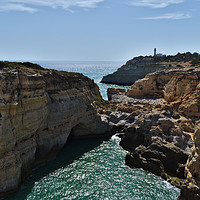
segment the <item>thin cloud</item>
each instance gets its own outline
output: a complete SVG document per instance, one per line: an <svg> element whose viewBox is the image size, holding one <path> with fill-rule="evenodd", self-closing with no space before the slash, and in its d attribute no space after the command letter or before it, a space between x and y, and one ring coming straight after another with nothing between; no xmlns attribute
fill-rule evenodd
<svg viewBox="0 0 200 200"><path fill-rule="evenodd" d="M167 14L162 15L158 16L150 17L139 18L139 19L144 20L176 20L187 19L192 17L190 13L169 13Z"/></svg>
<svg viewBox="0 0 200 200"><path fill-rule="evenodd" d="M161 0L163 1L159 0L134 0L131 4L131 5L136 6L150 7L153 8L164 8L170 5L175 4L179 4L184 2L184 0Z"/></svg>
<svg viewBox="0 0 200 200"><path fill-rule="evenodd" d="M23 4L6 4L1 6L0 7L0 11L24 11L28 12L33 13L37 11L37 9L27 6L26 6Z"/></svg>
<svg viewBox="0 0 200 200"><path fill-rule="evenodd" d="M32 13L38 11L38 7L42 6L43 7L47 7L54 8L54 9L59 7L65 9L69 9L72 7L77 7L87 9L92 8L96 8L98 4L106 0L2 0L4 1L0 2L0 11L24 11Z"/></svg>

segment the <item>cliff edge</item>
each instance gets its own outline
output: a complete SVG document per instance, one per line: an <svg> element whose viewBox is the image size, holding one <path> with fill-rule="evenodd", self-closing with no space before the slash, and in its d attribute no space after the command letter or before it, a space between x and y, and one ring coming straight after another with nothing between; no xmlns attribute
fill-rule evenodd
<svg viewBox="0 0 200 200"><path fill-rule="evenodd" d="M189 68L166 70L152 73L147 75L142 79L135 82L127 92L125 89L119 89L109 88L107 92L111 102L115 103L117 116L122 119L115 124L117 133L122 139L120 143L123 148L129 151L126 156L125 161L128 166L142 168L162 177L181 189L180 200L200 199L200 154L199 150L200 144L200 125L199 121L200 113L200 72L199 68Z"/></svg>
<svg viewBox="0 0 200 200"><path fill-rule="evenodd" d="M45 69L36 64L28 63L22 63L0 62L0 197L4 196L16 190L25 177L29 174L34 166L45 161L56 154L65 144L69 135L80 137L88 135L92 136L104 134L108 129L107 124L103 123L100 117L97 113L94 97L101 98L97 85L90 79L81 74Z"/></svg>
<svg viewBox="0 0 200 200"><path fill-rule="evenodd" d="M197 53L192 53L188 52L186 53L182 53L184 54L178 53L177 55L171 56L143 56L135 57L127 62L126 64L121 67L115 72L106 76L105 75L101 81L103 83L122 85L132 85L137 80L143 78L149 73L155 72L161 70L175 68L175 67L180 68L188 66L189 67L195 65L199 66L200 62L200 55Z"/></svg>

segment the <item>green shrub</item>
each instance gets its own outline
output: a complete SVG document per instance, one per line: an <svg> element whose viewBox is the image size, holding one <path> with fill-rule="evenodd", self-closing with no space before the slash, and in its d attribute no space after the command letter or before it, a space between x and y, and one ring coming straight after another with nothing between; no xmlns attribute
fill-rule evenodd
<svg viewBox="0 0 200 200"><path fill-rule="evenodd" d="M191 72L195 70L193 68L188 70L187 71L187 72Z"/></svg>
<svg viewBox="0 0 200 200"><path fill-rule="evenodd" d="M117 109L117 106L109 101L102 99L102 97L98 95L94 95L95 102L97 106L98 107L106 109L109 109L113 110Z"/></svg>
<svg viewBox="0 0 200 200"><path fill-rule="evenodd" d="M176 64L176 67L181 68L185 68L183 66L178 64L177 66Z"/></svg>

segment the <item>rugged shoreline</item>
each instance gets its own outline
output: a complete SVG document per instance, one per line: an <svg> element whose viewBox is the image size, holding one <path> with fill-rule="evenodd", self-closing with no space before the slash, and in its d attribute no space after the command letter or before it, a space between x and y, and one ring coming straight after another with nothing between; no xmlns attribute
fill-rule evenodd
<svg viewBox="0 0 200 200"><path fill-rule="evenodd" d="M101 98L98 87L92 80L78 73L71 73L45 69L36 64L26 63L22 63L0 62L0 118L1 122L0 129L0 197L3 197L17 190L22 182L31 172L32 168L39 164L44 162L51 157L56 155L65 144L69 135L76 137L82 137L87 135L99 137L99 136L109 132L109 126L103 122L97 112L97 107L95 103L95 98Z"/></svg>
<svg viewBox="0 0 200 200"><path fill-rule="evenodd" d="M149 74L143 79L136 81L129 90L108 88L108 97L110 101L103 100L94 81L78 73L71 73L45 69L30 63L18 63L0 62L1 99L0 100L1 127L0 144L0 196L3 197L17 190L24 179L30 174L33 167L44 162L49 158L56 155L65 144L69 135L75 137L98 137L117 133L122 139L120 145L129 152L125 159L127 166L143 168L163 177L176 186L182 189L180 199L199 199L199 192L200 178L199 169L200 163L199 142L200 90L200 70L196 69L191 70L185 69L166 70Z"/></svg>
<svg viewBox="0 0 200 200"><path fill-rule="evenodd" d="M185 53L178 53L177 55L171 56L143 56L135 57L132 59L128 61L116 71L114 73L104 76L102 80L100 81L103 83L121 85L125 86L127 85L129 86L139 79L143 78L149 73L167 69L172 69L176 67L178 68L182 68L187 67L196 66L200 65L200 55L197 53L192 53L189 52Z"/></svg>
<svg viewBox="0 0 200 200"><path fill-rule="evenodd" d="M126 157L126 164L132 167L138 167L152 172L157 175L161 176L182 190L179 199L200 199L199 186L199 182L200 178L199 169L200 164L199 159L199 119L200 113L199 109L200 105L200 88L199 84L200 78L200 71L197 69L190 70L186 69L178 69L156 72L148 75L143 79L136 81L128 91L121 89L116 89L112 88L108 89L108 96L112 103L116 104L118 115L119 121L114 125L116 130L122 139L121 146L129 152Z"/></svg>

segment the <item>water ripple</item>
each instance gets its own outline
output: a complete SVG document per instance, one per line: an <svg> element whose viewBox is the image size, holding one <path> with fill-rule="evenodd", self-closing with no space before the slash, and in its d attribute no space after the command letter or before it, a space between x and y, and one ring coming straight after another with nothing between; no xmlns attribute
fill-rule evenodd
<svg viewBox="0 0 200 200"><path fill-rule="evenodd" d="M45 166L41 169L36 170L31 178L25 182L20 192L18 192L15 196L10 199L15 200L21 200L25 199L30 200L50 200L48 199L58 200L79 199L77 200L86 199L96 200L103 199L129 199L140 200L151 199L158 200L162 199L169 200L176 200L179 193L179 190L160 178L141 169L132 169L126 166L124 162L124 158L126 153L119 145L119 138L113 137L110 140L104 141L90 150L81 154L78 158L71 161L72 162L59 167L43 176L37 181L32 181L41 171L45 171ZM68 144L58 158L50 162L48 165L56 165L56 163L62 163L64 158L69 156L68 148L75 151L79 148L85 148L86 146L82 140L75 140ZM87 140L87 146L93 144L95 139ZM30 187L30 182L34 183ZM25 192L27 196L23 196Z"/></svg>

